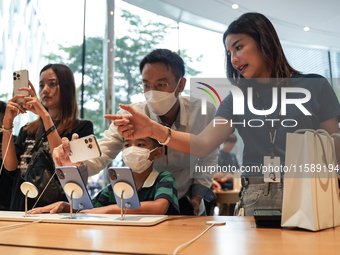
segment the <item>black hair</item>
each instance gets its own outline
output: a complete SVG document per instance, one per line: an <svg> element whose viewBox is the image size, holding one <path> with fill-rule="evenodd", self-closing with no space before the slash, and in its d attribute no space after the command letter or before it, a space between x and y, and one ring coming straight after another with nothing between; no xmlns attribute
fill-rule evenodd
<svg viewBox="0 0 340 255"><path fill-rule="evenodd" d="M59 103L60 107L60 111L59 116L57 116L61 123L56 124L58 133L61 134L66 134L72 131L74 127L78 122L78 107L77 103L75 82L73 73L71 69L67 66L63 64L48 64L41 69L40 76L45 70L52 69L55 74L56 74L60 91L60 101ZM40 117L37 120L30 123L26 128L30 135L36 135L41 124Z"/></svg>
<svg viewBox="0 0 340 255"><path fill-rule="evenodd" d="M223 36L223 43L225 48L226 58L226 74L233 84L240 84L240 78L244 78L238 71L233 68L231 61L231 56L227 54L226 41L226 37L230 34L246 34L252 37L255 41L267 65L271 71L270 78L289 78L292 73L300 73L290 66L285 56L278 36L274 27L268 18L259 13L245 13L236 20L231 23Z"/></svg>
<svg viewBox="0 0 340 255"><path fill-rule="evenodd" d="M150 137L146 137L149 138L152 142L153 146L153 150L154 149L158 147L163 147L163 145L159 144L159 142L155 139ZM123 140L125 141L124 137Z"/></svg>
<svg viewBox="0 0 340 255"><path fill-rule="evenodd" d="M140 72L141 74L145 65L145 64L149 63L151 64L159 62L163 63L169 67L171 67L171 71L174 76L175 76L176 80L176 81L183 77L185 73L185 68L183 59L176 53L171 51L167 49L156 49L143 58L139 66Z"/></svg>
<svg viewBox="0 0 340 255"><path fill-rule="evenodd" d="M161 147L163 147L163 145L159 144L159 143L156 139L149 137L152 141L154 146L154 148Z"/></svg>

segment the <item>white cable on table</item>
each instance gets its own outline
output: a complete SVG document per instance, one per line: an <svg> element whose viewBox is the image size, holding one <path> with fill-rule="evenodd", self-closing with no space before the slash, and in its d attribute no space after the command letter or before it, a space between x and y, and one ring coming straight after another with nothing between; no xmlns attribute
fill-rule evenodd
<svg viewBox="0 0 340 255"><path fill-rule="evenodd" d="M181 245L177 247L173 253L173 255L176 255L181 249L195 241L200 237L211 228L216 224L212 223L209 227L196 237L193 239L189 241L188 242Z"/></svg>
<svg viewBox="0 0 340 255"><path fill-rule="evenodd" d="M34 223L38 223L42 221L42 219L40 220L31 222L23 223L12 225L0 227L0 230L8 228L15 227L23 225L33 224Z"/></svg>

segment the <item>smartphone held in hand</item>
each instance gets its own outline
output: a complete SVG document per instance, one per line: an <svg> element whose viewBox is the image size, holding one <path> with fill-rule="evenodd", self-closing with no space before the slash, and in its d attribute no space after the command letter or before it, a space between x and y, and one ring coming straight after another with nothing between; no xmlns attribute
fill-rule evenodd
<svg viewBox="0 0 340 255"><path fill-rule="evenodd" d="M17 89L25 87L27 88L29 87L28 80L28 71L26 70L20 70L18 71L14 71L13 74L13 97L17 95L22 95L29 96L29 93L26 91L20 91ZM24 99L20 99L16 101L18 104L22 104L23 100Z"/></svg>
<svg viewBox="0 0 340 255"><path fill-rule="evenodd" d="M69 157L71 162L74 163L80 162L91 159L102 156L101 155L101 151L96 139L97 138L93 135L88 135L90 136L83 137L69 142L70 152Z"/></svg>

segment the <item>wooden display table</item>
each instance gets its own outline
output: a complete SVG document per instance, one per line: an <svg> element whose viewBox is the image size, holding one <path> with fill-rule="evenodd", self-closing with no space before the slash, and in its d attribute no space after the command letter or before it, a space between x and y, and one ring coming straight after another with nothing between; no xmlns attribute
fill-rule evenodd
<svg viewBox="0 0 340 255"><path fill-rule="evenodd" d="M186 242L197 236L207 228L206 220L225 220L227 225L215 226L193 243L179 252L178 254L259 254L306 254L310 255L317 254L339 254L340 248L339 238L340 234L340 228L329 229L318 232L311 232L303 230L261 229L255 227L253 217L213 216L202 217L182 216L170 216L168 220L151 227L119 226L88 225L68 224L37 223L6 229L0 229L0 254L47 254L51 255L58 254L69 254L73 255L94 254L172 254L177 246ZM0 221L0 227L18 223L9 221Z"/></svg>

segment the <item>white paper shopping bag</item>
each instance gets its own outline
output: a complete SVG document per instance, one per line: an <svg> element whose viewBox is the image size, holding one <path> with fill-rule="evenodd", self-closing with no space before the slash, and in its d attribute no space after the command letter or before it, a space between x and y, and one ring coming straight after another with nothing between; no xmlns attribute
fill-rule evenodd
<svg viewBox="0 0 340 255"><path fill-rule="evenodd" d="M287 133L285 169L284 178L284 189L283 198L282 219L281 223L282 227L297 227L315 231L340 225L340 205L337 166L333 139L323 130L299 130L294 133Z"/></svg>

